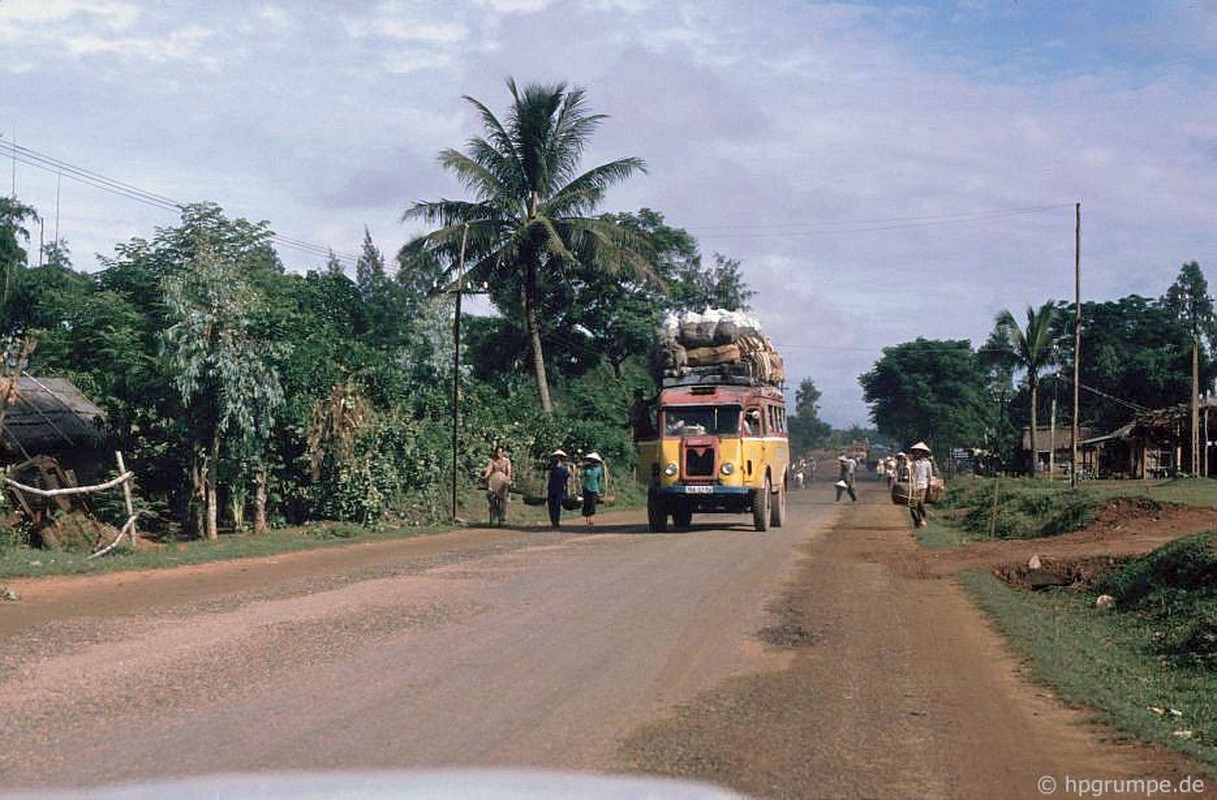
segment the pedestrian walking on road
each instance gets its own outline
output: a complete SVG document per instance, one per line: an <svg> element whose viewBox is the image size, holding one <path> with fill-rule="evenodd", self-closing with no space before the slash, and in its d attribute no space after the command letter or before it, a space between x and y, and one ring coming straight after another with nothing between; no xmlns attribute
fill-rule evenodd
<svg viewBox="0 0 1217 800"><path fill-rule="evenodd" d="M923 442L918 442L909 449L913 459L910 468L910 483L909 496L910 512L914 526L918 528L927 526L927 515L925 507L925 502L933 475L933 467L930 459L931 449Z"/></svg>
<svg viewBox="0 0 1217 800"><path fill-rule="evenodd" d="M839 471L839 479L835 485L837 503L841 500L843 494L848 493L852 502L857 502L857 497L854 486L856 477L857 461L843 451L838 457Z"/></svg>
<svg viewBox="0 0 1217 800"><path fill-rule="evenodd" d="M567 488L572 473L566 462L568 455L560 449L556 449L551 455L551 465L548 473L547 490L547 504L551 526L556 529L560 527L563 504L566 498Z"/></svg>
<svg viewBox="0 0 1217 800"><path fill-rule="evenodd" d="M595 450L585 455L584 464L581 470L582 515L588 525L594 524L593 519L597 505L607 489L607 473L601 457Z"/></svg>

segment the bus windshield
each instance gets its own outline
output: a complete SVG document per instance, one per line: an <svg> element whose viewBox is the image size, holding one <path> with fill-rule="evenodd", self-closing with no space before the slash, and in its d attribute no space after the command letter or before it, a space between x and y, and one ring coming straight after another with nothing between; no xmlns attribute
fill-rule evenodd
<svg viewBox="0 0 1217 800"><path fill-rule="evenodd" d="M661 422L665 436L708 435L738 435L740 421L741 409L740 405L717 406L671 406L663 408Z"/></svg>

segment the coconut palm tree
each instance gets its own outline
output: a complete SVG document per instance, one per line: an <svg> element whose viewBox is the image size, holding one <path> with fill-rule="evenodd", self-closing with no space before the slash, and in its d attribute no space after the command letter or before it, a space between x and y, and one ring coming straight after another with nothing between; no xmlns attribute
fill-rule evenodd
<svg viewBox="0 0 1217 800"><path fill-rule="evenodd" d="M1025 371L1030 398L1030 434L1031 456L1029 475L1035 477L1037 458L1037 417L1038 389L1041 371L1057 361L1052 334L1052 326L1058 311L1055 301L1049 300L1037 309L1028 306L1026 310L1026 324L1022 328L1009 310L1003 310L997 315L996 324L998 331L1004 332L998 337L1005 343L1005 348L1001 354L1012 363Z"/></svg>
<svg viewBox="0 0 1217 800"><path fill-rule="evenodd" d="M629 268L638 279L651 275L645 238L603 217L591 217L610 187L646 169L639 158L621 158L579 173L580 159L593 131L605 117L586 110L584 91L564 84L518 86L508 79L512 104L503 122L476 98L464 97L479 113L486 135L469 139L463 152L446 148L438 159L445 168L455 173L473 199L418 202L404 213L403 219L422 219L438 228L407 243L398 257L404 270L442 269L453 282L467 279L490 287L491 300L510 319L516 320L527 331L542 408L549 414L552 410L542 344L542 327L538 312L546 282L557 280L580 264L615 272ZM465 252L466 277L455 274Z"/></svg>

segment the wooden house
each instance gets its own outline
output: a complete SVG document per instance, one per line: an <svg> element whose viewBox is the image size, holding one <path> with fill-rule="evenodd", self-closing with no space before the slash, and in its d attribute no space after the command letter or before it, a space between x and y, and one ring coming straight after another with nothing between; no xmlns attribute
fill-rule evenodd
<svg viewBox="0 0 1217 800"><path fill-rule="evenodd" d="M10 385L0 386L0 390L9 400L0 425L0 465L7 466L41 455L53 456L66 466L82 469L99 460L107 443L103 426L105 414L66 378L39 378L22 374L18 379L14 392Z"/></svg>
<svg viewBox="0 0 1217 800"><path fill-rule="evenodd" d="M1188 473L1191 468L1191 436L1192 412L1190 404L1185 403L1167 408L1138 413L1133 420L1115 431L1082 442L1082 461L1088 475L1101 478L1125 478L1148 479L1163 478ZM1199 403L1200 476L1207 477L1217 473L1217 398L1207 398Z"/></svg>

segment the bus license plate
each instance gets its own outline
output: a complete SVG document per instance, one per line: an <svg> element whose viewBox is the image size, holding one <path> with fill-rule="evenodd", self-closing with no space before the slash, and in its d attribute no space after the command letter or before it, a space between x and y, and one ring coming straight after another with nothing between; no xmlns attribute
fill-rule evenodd
<svg viewBox="0 0 1217 800"><path fill-rule="evenodd" d="M714 487L709 485L689 485L685 487L685 493L696 494L712 494Z"/></svg>

